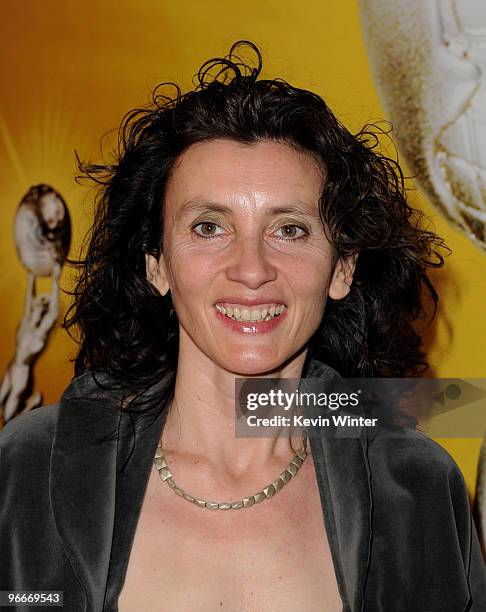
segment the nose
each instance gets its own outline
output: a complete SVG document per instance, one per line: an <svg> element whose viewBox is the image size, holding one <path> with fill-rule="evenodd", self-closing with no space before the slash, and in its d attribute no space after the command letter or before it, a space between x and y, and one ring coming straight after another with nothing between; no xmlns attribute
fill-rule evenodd
<svg viewBox="0 0 486 612"><path fill-rule="evenodd" d="M277 269L270 260L271 256L264 243L253 240L245 240L240 238L233 246L232 252L228 260L228 264L226 268L226 275L229 280L245 284L249 289L258 289L260 286L277 278Z"/></svg>

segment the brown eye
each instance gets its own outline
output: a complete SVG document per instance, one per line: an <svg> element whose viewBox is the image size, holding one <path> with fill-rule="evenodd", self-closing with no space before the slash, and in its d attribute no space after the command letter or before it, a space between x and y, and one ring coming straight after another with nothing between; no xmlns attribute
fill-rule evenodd
<svg viewBox="0 0 486 612"><path fill-rule="evenodd" d="M216 231L219 229L223 229L215 223L211 222L202 222L195 225L193 229L197 235L206 238L213 238L221 234Z"/></svg>
<svg viewBox="0 0 486 612"><path fill-rule="evenodd" d="M296 240L303 237L303 236L307 235L307 231L303 228L299 226L291 224L287 224L278 229L277 233L281 231L280 238L286 240Z"/></svg>

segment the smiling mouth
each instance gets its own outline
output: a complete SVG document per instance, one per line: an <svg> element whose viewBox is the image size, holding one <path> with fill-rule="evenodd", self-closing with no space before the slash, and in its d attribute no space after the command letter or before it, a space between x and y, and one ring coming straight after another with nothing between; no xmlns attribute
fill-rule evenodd
<svg viewBox="0 0 486 612"><path fill-rule="evenodd" d="M220 313L233 320L243 322L250 322L254 323L258 322L269 321L281 315L286 308L285 304L272 304L264 305L259 308L249 308L233 304L219 303L214 306Z"/></svg>

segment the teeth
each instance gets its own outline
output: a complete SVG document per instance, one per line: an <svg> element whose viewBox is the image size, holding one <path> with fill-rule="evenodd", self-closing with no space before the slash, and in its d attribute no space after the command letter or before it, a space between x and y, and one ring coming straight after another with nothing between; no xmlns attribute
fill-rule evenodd
<svg viewBox="0 0 486 612"><path fill-rule="evenodd" d="M285 307L283 304L273 305L269 308L267 307L260 309L252 309L224 306L221 304L216 304L217 310L223 314L229 317L239 321L257 322L258 321L268 321L279 315L284 311Z"/></svg>

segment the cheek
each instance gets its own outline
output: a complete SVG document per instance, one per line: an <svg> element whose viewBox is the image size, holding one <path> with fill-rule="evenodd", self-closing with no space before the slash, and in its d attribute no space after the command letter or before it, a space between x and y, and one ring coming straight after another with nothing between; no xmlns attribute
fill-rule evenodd
<svg viewBox="0 0 486 612"><path fill-rule="evenodd" d="M196 298L200 301L201 297L204 297L204 292L210 285L211 279L214 275L214 262L212 258L200 250L189 245L190 246L180 246L172 250L169 261L169 269L170 283L174 300L182 304L187 301Z"/></svg>
<svg viewBox="0 0 486 612"><path fill-rule="evenodd" d="M291 285L296 296L307 307L315 307L324 303L327 297L332 270L332 260L329 254L319 251L305 254L299 257L289 258L286 267L286 274L288 281Z"/></svg>

